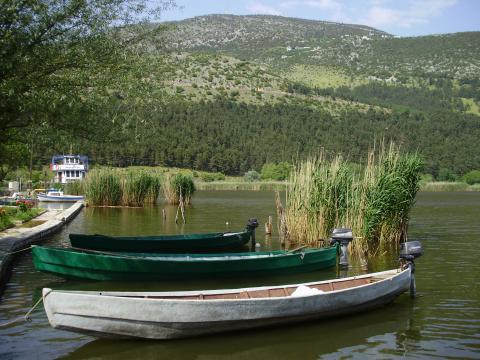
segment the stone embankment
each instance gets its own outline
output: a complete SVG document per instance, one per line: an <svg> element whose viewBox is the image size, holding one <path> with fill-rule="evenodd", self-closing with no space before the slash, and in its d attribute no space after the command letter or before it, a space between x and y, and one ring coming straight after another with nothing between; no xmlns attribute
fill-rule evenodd
<svg viewBox="0 0 480 360"><path fill-rule="evenodd" d="M63 225L72 220L80 211L84 205L82 201L78 201L64 211L52 210L47 211L33 220L40 222L44 222L34 227L28 228L17 227L0 232L0 295L10 276L10 272L13 261L18 252L28 248L32 244L37 243L50 236L61 229Z"/></svg>

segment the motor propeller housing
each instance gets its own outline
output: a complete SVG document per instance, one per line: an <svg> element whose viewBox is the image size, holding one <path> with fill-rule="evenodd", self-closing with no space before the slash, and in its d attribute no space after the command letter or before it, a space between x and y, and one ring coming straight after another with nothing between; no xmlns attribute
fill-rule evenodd
<svg viewBox="0 0 480 360"><path fill-rule="evenodd" d="M401 243L399 254L401 264L403 269L410 267L411 273L410 294L411 298L415 298L416 296L415 266L414 260L419 257L423 255L423 249L420 241L412 241L408 242Z"/></svg>
<svg viewBox="0 0 480 360"><path fill-rule="evenodd" d="M420 241L409 241L411 242L407 242L401 243L399 255L400 258L406 260L413 260L423 255L423 249Z"/></svg>
<svg viewBox="0 0 480 360"><path fill-rule="evenodd" d="M339 243L340 247L340 252L339 265L347 268L349 264L348 259L348 245L353 239L352 228L334 228L331 234L331 244Z"/></svg>

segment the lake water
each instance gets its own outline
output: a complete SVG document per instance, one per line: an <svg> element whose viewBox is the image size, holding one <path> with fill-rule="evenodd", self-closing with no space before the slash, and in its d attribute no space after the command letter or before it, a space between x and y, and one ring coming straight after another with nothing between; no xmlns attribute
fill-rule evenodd
<svg viewBox="0 0 480 360"><path fill-rule="evenodd" d="M248 359L271 359L404 358L441 358L480 359L480 245L480 193L420 193L412 213L408 238L421 240L426 254L417 261L417 289L420 296L412 301L406 293L388 306L366 313L323 321L193 339L169 341L127 341L97 340L92 337L51 329L41 304L32 314L32 322L21 322L0 328L0 359L66 358L71 359ZM193 206L187 210L187 224L175 225L174 220L176 208L163 206L142 209L86 208L61 232L46 241L46 245L67 245L69 232L104 233L116 235L204 232L243 229L248 218L257 217L262 223L271 215L275 215L274 196L273 192L203 192L196 193ZM110 289L127 290L167 290L234 287L290 283L332 278L340 275L335 268L302 275L278 277L273 274L262 274L255 278L149 283L109 283L63 280L55 276L34 271L30 253L26 253L18 258L12 277L0 301L0 324L25 314L38 299L43 287L94 290ZM257 230L257 239L261 244L261 250L281 248L274 223L274 236L266 236L262 225ZM375 271L396 267L396 258L389 257L370 264L368 271ZM364 271L354 266L347 273L354 274ZM162 209L166 209L167 221L162 219Z"/></svg>

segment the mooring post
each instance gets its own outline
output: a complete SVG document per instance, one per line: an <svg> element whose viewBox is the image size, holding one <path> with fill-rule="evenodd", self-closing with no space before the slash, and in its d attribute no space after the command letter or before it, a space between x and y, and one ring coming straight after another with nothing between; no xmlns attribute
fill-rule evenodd
<svg viewBox="0 0 480 360"><path fill-rule="evenodd" d="M270 216L268 217L268 221L269 222L265 223L265 233L270 235L271 233L272 235L272 216Z"/></svg>

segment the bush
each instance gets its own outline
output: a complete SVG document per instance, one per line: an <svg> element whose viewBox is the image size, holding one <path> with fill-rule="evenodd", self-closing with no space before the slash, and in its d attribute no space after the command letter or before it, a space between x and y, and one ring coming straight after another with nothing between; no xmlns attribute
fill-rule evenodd
<svg viewBox="0 0 480 360"><path fill-rule="evenodd" d="M425 183L429 182L433 182L434 180L434 178L432 174L422 174L420 180L420 182Z"/></svg>
<svg viewBox="0 0 480 360"><path fill-rule="evenodd" d="M463 178L466 183L470 185L480 183L480 170L473 170L465 174Z"/></svg>
<svg viewBox="0 0 480 360"><path fill-rule="evenodd" d="M449 182L456 181L458 177L457 176L457 175L453 173L450 169L444 168L440 168L437 179L440 181L445 181Z"/></svg>
<svg viewBox="0 0 480 360"><path fill-rule="evenodd" d="M268 163L263 165L261 172L261 178L265 180L274 180L281 181L286 180L289 176L292 169L292 165L286 162L282 162L278 164Z"/></svg>
<svg viewBox="0 0 480 360"><path fill-rule="evenodd" d="M17 204L20 211L23 212L27 212L29 208L27 204L24 202L18 202Z"/></svg>
<svg viewBox="0 0 480 360"><path fill-rule="evenodd" d="M200 175L200 179L205 182L221 181L225 180L225 176L224 174L219 172L213 173L202 172Z"/></svg>
<svg viewBox="0 0 480 360"><path fill-rule="evenodd" d="M250 170L244 174L244 180L247 182L252 182L260 180L260 175L257 171L253 170Z"/></svg>

